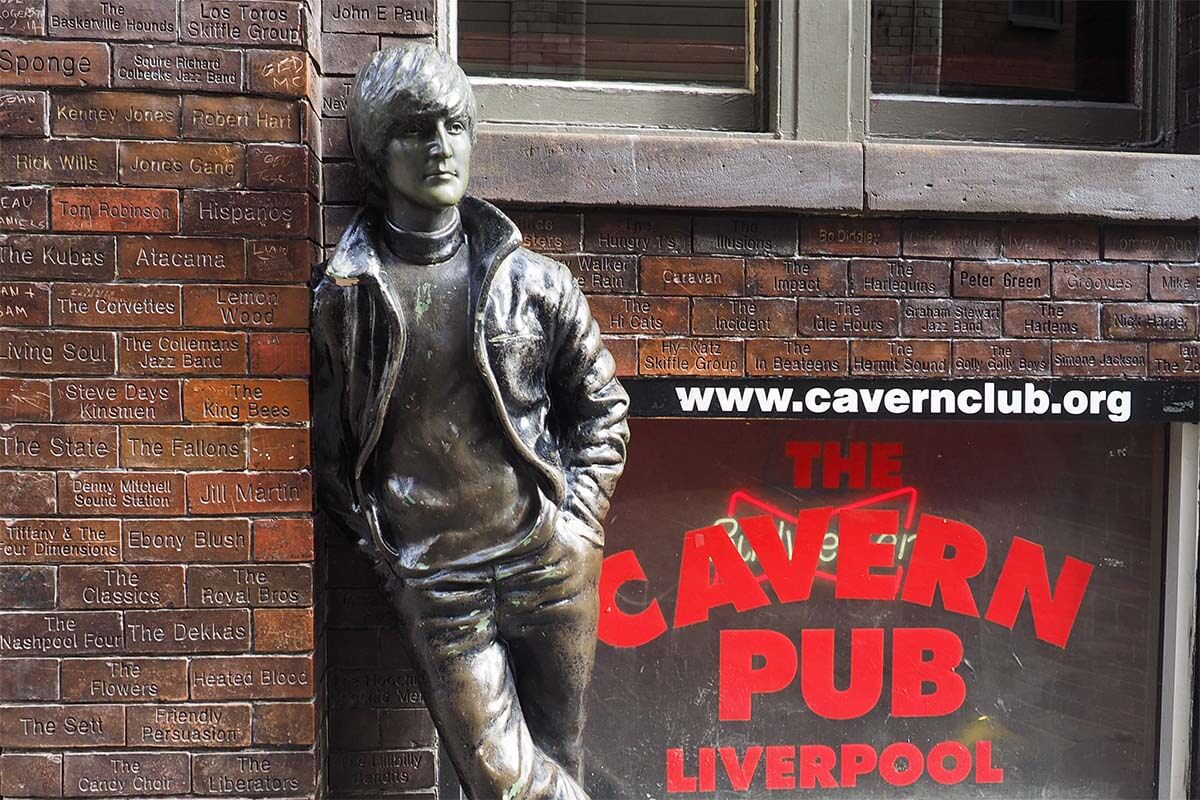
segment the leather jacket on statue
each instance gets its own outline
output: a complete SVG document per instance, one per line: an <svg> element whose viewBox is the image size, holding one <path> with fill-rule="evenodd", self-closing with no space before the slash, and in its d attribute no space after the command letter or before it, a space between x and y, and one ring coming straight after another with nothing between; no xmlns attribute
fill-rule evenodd
<svg viewBox="0 0 1200 800"><path fill-rule="evenodd" d="M468 196L458 205L470 252L470 325L475 366L494 403L500 426L516 453L531 466L543 493L557 505L558 523L601 546L603 542L602 522L626 456L628 397L615 376L615 366L576 282L566 266L522 248L518 228L494 206ZM405 355L406 325L400 305L382 269L376 233L380 211L366 209L352 221L325 267L314 297L313 341L315 466L317 507L356 537L386 552L378 504L365 477Z"/></svg>

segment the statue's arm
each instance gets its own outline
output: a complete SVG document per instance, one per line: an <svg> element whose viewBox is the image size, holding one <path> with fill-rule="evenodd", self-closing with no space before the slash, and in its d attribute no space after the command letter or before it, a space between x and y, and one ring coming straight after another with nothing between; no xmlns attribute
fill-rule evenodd
<svg viewBox="0 0 1200 800"><path fill-rule="evenodd" d="M563 509L583 524L577 531L598 544L603 544L603 520L608 511L611 495L624 467L629 431L627 421L629 402L628 396L616 377L614 359L604 346L599 329L591 315L585 298L568 269L560 264L558 275L561 301L559 305L553 363L550 370L551 390L561 438L560 444L567 489Z"/></svg>
<svg viewBox="0 0 1200 800"><path fill-rule="evenodd" d="M313 444L316 508L354 539L370 538L365 521L359 512L350 481L355 455L350 449L349 411L346 407L347 396L345 360L349 338L353 333L349 310L353 308L351 294L359 289L355 286L339 286L327 278L318 285L314 293L312 327Z"/></svg>

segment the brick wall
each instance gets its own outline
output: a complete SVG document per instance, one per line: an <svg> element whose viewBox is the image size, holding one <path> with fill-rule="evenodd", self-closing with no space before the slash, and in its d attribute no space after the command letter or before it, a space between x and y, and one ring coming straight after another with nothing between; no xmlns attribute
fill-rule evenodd
<svg viewBox="0 0 1200 800"><path fill-rule="evenodd" d="M316 204L305 125L311 81L304 6L291 0L8 0L0 3L0 765L0 797L228 795L311 796L316 784L312 556L308 420L307 280L313 248L307 237Z"/></svg>
<svg viewBox="0 0 1200 800"><path fill-rule="evenodd" d="M1178 53L1178 77L1176 85L1176 119L1177 127L1176 150L1181 153L1200 154L1200 0L1183 0L1179 6Z"/></svg>

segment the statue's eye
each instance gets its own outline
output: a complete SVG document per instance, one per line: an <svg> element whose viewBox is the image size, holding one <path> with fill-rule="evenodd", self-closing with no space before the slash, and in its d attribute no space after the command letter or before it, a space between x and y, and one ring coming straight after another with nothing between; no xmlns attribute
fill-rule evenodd
<svg viewBox="0 0 1200 800"><path fill-rule="evenodd" d="M465 124L463 122L455 120L450 122L447 126L447 131L452 134L456 135L465 132L466 128Z"/></svg>

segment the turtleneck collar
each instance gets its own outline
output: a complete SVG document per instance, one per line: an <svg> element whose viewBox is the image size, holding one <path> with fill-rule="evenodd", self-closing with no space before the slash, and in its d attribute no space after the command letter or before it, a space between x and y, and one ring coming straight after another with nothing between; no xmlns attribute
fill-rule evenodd
<svg viewBox="0 0 1200 800"><path fill-rule="evenodd" d="M398 227L385 216L382 237L388 248L394 255L406 262L424 265L438 263L447 259L457 251L464 239L463 227L458 209L455 208L453 220L441 229L431 232L417 232Z"/></svg>

